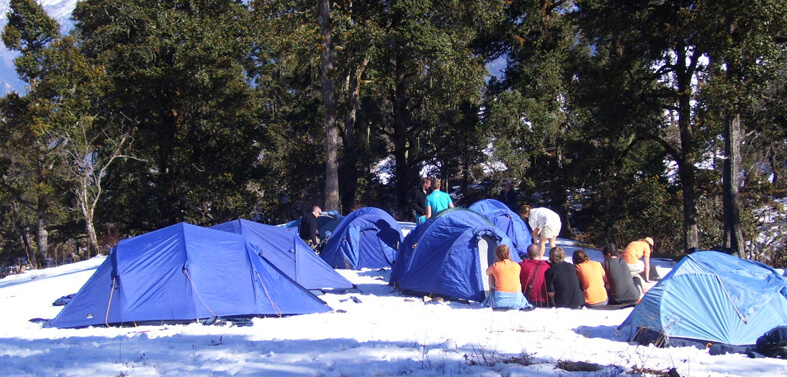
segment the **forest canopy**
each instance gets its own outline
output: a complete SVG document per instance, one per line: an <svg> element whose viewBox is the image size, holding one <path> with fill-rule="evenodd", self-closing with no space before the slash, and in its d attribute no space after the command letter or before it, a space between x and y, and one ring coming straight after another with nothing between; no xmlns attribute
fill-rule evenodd
<svg viewBox="0 0 787 377"><path fill-rule="evenodd" d="M787 3L782 0L739 1L503 0L458 1L398 0L377 2L276 0L261 1L219 0L81 0L72 14L75 25L67 36L35 0L11 0L2 39L6 47L19 53L14 66L27 89L0 98L0 265L27 262L36 266L105 253L120 239L181 222L208 226L240 217L277 225L297 218L314 205L344 213L369 205L383 209L402 221L413 221L407 200L423 175L440 178L459 206L497 194L499 181L512 180L521 204L549 207L562 215L564 236L596 245L621 244L647 236L657 239L656 254L678 257L691 248L723 247L777 266L787 266L787 219Z"/></svg>

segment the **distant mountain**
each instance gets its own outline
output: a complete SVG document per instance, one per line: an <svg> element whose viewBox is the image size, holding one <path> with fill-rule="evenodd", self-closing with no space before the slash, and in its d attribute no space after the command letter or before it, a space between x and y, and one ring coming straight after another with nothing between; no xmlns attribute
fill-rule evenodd
<svg viewBox="0 0 787 377"><path fill-rule="evenodd" d="M0 42L0 96L4 96L7 93L12 90L19 92L24 92L24 82L21 81L15 71L13 60L18 56L17 52L6 49L5 45ZM46 12L58 22L61 26L61 32L65 34L73 27L73 23L70 18L73 11L78 0L38 0L38 3L42 4ZM7 13L9 10L9 0L0 0L0 31L4 28L7 22Z"/></svg>

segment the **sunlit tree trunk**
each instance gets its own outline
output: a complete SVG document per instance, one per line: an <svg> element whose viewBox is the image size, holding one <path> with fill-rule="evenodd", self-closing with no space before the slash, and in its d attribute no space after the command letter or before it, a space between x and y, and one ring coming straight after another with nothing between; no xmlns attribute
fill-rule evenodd
<svg viewBox="0 0 787 377"><path fill-rule="evenodd" d="M738 255L742 255L744 248L743 234L740 222L740 214L738 185L738 181L741 158L740 153L741 121L740 114L735 114L725 119L725 128L724 132L725 146L725 155L723 181L723 202L724 224L724 246L738 252Z"/></svg>

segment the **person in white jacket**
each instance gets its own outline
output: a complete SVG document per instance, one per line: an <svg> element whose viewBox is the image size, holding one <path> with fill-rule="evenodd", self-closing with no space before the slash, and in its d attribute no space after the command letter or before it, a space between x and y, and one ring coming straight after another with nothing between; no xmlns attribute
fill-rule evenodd
<svg viewBox="0 0 787 377"><path fill-rule="evenodd" d="M550 209L540 207L536 208L532 208L528 205L522 205L519 210L519 214L523 220L528 222L532 231L533 244L539 244L540 255L545 255L546 241L548 239L550 243L550 248L556 247L556 239L560 232L562 225L559 215Z"/></svg>

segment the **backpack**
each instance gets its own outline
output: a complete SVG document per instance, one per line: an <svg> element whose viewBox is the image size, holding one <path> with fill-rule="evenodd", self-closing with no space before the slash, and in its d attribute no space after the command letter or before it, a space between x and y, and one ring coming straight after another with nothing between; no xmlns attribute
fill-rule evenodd
<svg viewBox="0 0 787 377"><path fill-rule="evenodd" d="M787 359L787 326L778 326L768 331L763 335L757 339L756 346L756 351L764 356L776 358Z"/></svg>

